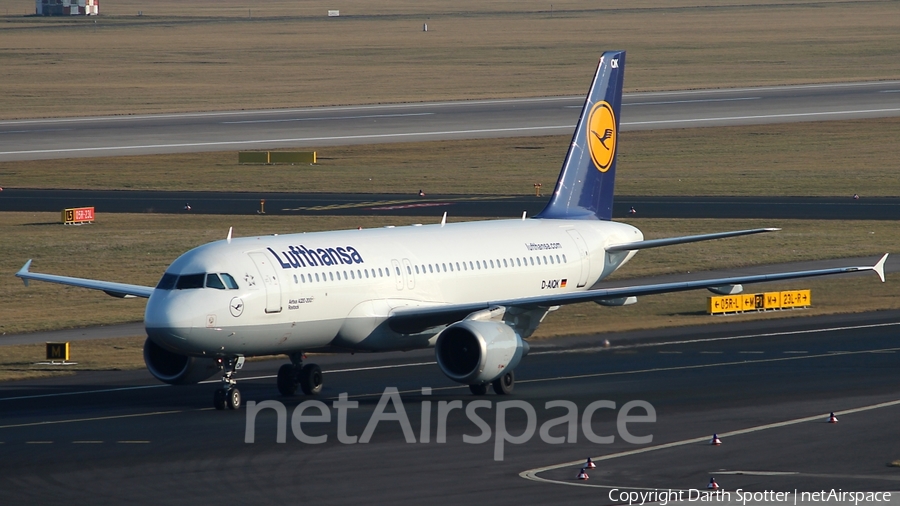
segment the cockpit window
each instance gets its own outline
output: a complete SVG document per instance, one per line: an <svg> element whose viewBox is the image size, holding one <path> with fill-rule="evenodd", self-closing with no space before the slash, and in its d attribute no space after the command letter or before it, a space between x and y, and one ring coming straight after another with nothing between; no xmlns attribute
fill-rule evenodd
<svg viewBox="0 0 900 506"><path fill-rule="evenodd" d="M178 277L176 274L165 273L160 280L156 288L163 290L170 290L174 288Z"/></svg>
<svg viewBox="0 0 900 506"><path fill-rule="evenodd" d="M226 273L222 273L221 276L224 282L225 286L229 289L238 289L239 287L234 278L230 274Z"/></svg>
<svg viewBox="0 0 900 506"><path fill-rule="evenodd" d="M206 287L208 288L221 289L225 289L225 285L222 282L217 274L211 273L206 275Z"/></svg>
<svg viewBox="0 0 900 506"><path fill-rule="evenodd" d="M181 275L176 284L176 289L190 289L203 288L204 282L207 274L204 273L197 274Z"/></svg>

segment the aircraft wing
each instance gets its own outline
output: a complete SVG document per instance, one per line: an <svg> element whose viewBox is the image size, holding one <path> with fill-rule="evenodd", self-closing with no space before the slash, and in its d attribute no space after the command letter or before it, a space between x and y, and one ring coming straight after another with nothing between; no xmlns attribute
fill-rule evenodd
<svg viewBox="0 0 900 506"><path fill-rule="evenodd" d="M691 281L663 283L552 294L514 299L482 302L478 303L396 308L389 318L388 323L393 330L406 333L420 332L428 328L460 321L473 312L499 306L529 309L595 301L619 299L628 297L675 292L731 285L766 282L858 272L867 271L874 271L884 283L884 264L889 254L885 254L874 266L858 266L787 272L782 273L714 278Z"/></svg>
<svg viewBox="0 0 900 506"><path fill-rule="evenodd" d="M613 252L628 251L695 242L726 238L777 231L782 230L779 228L759 228L754 229L714 233L649 240L638 241L610 246L606 248L606 252Z"/></svg>
<svg viewBox="0 0 900 506"><path fill-rule="evenodd" d="M27 287L30 280L35 280L55 283L103 291L109 295L121 298L131 298L136 297L149 298L154 288L154 287L102 281L71 277L37 273L33 273L29 271L32 261L30 258L21 269L16 274L17 277L21 278Z"/></svg>

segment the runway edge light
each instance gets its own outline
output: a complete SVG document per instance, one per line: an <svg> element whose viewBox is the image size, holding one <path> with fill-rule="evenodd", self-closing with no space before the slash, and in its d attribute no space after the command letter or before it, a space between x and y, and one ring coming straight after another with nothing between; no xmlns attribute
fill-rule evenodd
<svg viewBox="0 0 900 506"><path fill-rule="evenodd" d="M721 445L721 441L719 437L718 438L717 433L714 433L710 442L710 445L714 445L716 446Z"/></svg>
<svg viewBox="0 0 900 506"><path fill-rule="evenodd" d="M595 463L594 463L590 457L589 457L586 462L584 466L584 469L595 469L596 467Z"/></svg>
<svg viewBox="0 0 900 506"><path fill-rule="evenodd" d="M581 468L577 477L578 480L587 480L589 477L585 471L585 469L583 468Z"/></svg>
<svg viewBox="0 0 900 506"><path fill-rule="evenodd" d="M716 481L714 477L711 477L709 484L707 485L707 489L710 490L719 490L719 486Z"/></svg>
<svg viewBox="0 0 900 506"><path fill-rule="evenodd" d="M828 420L828 423L837 423L838 421L837 417L835 415L832 411Z"/></svg>

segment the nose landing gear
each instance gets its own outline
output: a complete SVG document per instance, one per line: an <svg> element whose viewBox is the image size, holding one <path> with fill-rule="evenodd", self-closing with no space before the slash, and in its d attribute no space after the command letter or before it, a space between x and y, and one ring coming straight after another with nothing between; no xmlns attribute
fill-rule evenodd
<svg viewBox="0 0 900 506"><path fill-rule="evenodd" d="M227 357L219 362L225 371L222 378L222 386L215 391L214 396L214 407L218 410L224 410L226 407L231 410L236 410L240 408L242 404L242 399L240 391L236 388L237 382L234 378L235 373L243 367L245 358L242 356L238 357Z"/></svg>
<svg viewBox="0 0 900 506"><path fill-rule="evenodd" d="M282 365L278 372L276 383L280 394L287 397L295 395L298 385L304 394L309 395L316 395L321 392L323 385L322 371L318 365L309 363L304 365L302 361L304 357L302 353L294 353L290 355L291 363Z"/></svg>

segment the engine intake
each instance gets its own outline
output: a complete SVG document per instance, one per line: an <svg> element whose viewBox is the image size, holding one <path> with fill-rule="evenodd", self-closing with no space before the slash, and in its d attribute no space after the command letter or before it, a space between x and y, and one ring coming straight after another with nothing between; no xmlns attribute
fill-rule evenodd
<svg viewBox="0 0 900 506"><path fill-rule="evenodd" d="M162 382L175 385L195 384L214 375L219 369L215 359L190 357L171 352L163 348L148 338L145 342L143 352L146 366L151 374Z"/></svg>
<svg viewBox="0 0 900 506"><path fill-rule="evenodd" d="M465 320L448 326L438 337L435 348L436 360L443 373L454 381L465 384L478 384L491 382L517 366L523 356L527 354L529 346L511 327L501 322Z"/></svg>

